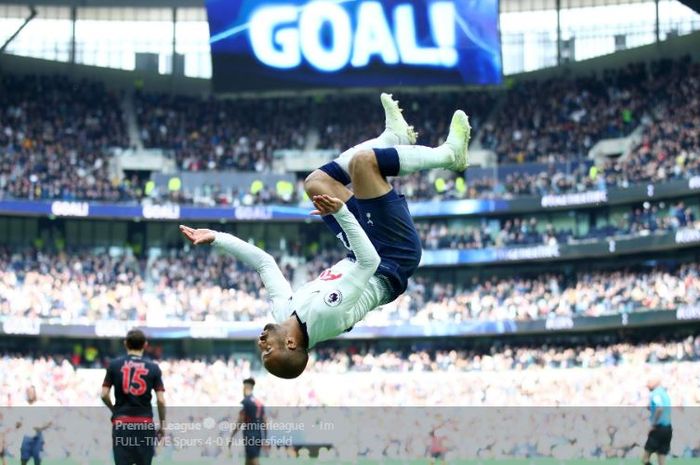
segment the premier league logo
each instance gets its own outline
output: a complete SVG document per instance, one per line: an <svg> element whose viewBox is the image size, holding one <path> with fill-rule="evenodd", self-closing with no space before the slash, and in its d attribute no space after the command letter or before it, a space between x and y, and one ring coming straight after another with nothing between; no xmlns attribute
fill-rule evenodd
<svg viewBox="0 0 700 465"><path fill-rule="evenodd" d="M339 305L342 301L342 294L339 290L334 290L327 294L324 298L324 302L329 306L334 307Z"/></svg>

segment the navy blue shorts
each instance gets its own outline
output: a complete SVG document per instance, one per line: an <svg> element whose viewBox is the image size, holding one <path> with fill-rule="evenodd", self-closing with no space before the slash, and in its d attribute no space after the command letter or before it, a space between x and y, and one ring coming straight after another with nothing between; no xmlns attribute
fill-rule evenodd
<svg viewBox="0 0 700 465"><path fill-rule="evenodd" d="M394 300L406 290L408 280L415 272L418 267L422 254L422 245L409 211L404 195L398 195L394 189L380 197L372 199L359 199L353 197L347 201L348 208L358 220L376 249L381 259L377 274L387 278L392 289L390 301Z"/></svg>

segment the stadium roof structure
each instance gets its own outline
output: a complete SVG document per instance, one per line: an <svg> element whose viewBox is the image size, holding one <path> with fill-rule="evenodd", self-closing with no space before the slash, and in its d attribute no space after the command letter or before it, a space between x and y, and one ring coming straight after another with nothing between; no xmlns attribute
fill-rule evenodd
<svg viewBox="0 0 700 465"><path fill-rule="evenodd" d="M87 7L141 7L145 8L182 7L204 7L204 0L0 0L0 3L39 6L64 6ZM638 3L642 3L649 0L500 0L500 12L519 12L557 9L557 5L561 9L565 9ZM684 4L700 14L700 0L678 0Z"/></svg>
<svg viewBox="0 0 700 465"><path fill-rule="evenodd" d="M690 8L694 11L700 14L700 0L678 0L682 3Z"/></svg>

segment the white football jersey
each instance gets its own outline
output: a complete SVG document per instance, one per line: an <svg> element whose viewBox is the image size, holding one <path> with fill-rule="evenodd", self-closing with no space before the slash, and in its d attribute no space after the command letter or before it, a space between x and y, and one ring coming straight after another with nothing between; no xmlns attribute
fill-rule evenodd
<svg viewBox="0 0 700 465"><path fill-rule="evenodd" d="M286 321L294 312L306 328L309 339L309 348L313 347L319 342L333 338L350 329L370 311L385 302L390 292L385 282L380 278L374 275L381 260L376 250L357 220L344 205L334 216L345 233L356 260L346 258L325 271L316 279L306 284L294 293L277 265L269 254L229 234L217 233L213 245L236 257L259 272L272 302L272 317L279 323Z"/></svg>

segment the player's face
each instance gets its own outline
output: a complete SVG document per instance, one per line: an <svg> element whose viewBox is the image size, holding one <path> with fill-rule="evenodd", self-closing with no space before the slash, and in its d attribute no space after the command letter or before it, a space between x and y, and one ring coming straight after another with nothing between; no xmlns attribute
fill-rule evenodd
<svg viewBox="0 0 700 465"><path fill-rule="evenodd" d="M260 348L262 360L264 362L274 355L275 352L279 352L283 349L284 337L282 333L280 325L270 323L266 325L260 335L258 341L258 347Z"/></svg>
<svg viewBox="0 0 700 465"><path fill-rule="evenodd" d="M29 402L33 402L36 401L36 391L34 387L32 386L28 388L27 387L26 394L27 399Z"/></svg>

